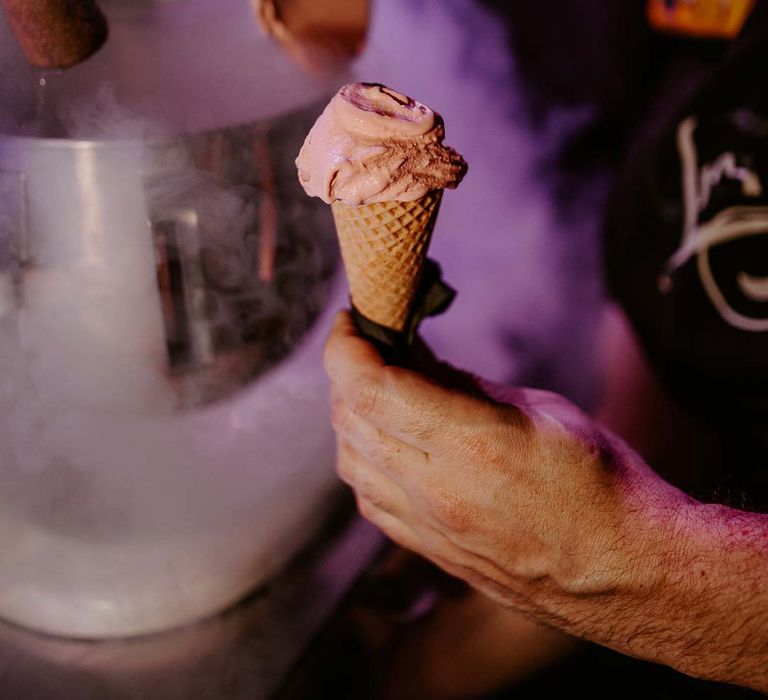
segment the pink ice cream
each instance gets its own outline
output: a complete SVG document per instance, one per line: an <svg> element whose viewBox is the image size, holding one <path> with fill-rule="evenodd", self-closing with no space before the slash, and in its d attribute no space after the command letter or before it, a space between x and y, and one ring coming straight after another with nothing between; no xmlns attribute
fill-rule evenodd
<svg viewBox="0 0 768 700"><path fill-rule="evenodd" d="M442 143L445 135L443 119L429 107L380 84L355 83L346 85L334 96L309 133L296 161L300 181L308 195L319 197L329 204L339 200L351 206L388 201L413 201L434 190L456 187L466 173L467 165L460 154Z"/></svg>

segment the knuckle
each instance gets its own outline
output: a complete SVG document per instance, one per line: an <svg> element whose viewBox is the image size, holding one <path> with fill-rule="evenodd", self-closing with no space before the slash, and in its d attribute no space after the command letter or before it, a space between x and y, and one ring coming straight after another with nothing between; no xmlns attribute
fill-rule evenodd
<svg viewBox="0 0 768 700"><path fill-rule="evenodd" d="M340 451L336 463L336 470L337 474L342 481L355 489L357 478L357 467L354 461L347 456L343 451Z"/></svg>
<svg viewBox="0 0 768 700"><path fill-rule="evenodd" d="M337 433L345 434L349 431L351 418L351 414L346 405L340 402L333 402L331 409L331 422L332 426Z"/></svg>
<svg viewBox="0 0 768 700"><path fill-rule="evenodd" d="M364 417L370 416L376 409L380 401L381 393L381 384L371 377L363 377L358 381L351 399L351 408L352 412L359 416Z"/></svg>
<svg viewBox="0 0 768 700"><path fill-rule="evenodd" d="M494 425L505 432L508 435L513 435L518 442L525 439L530 439L536 432L535 423L528 412L517 406L505 405L492 407L491 419Z"/></svg>
<svg viewBox="0 0 768 700"><path fill-rule="evenodd" d="M394 525L393 518L379 509L373 504L365 499L357 498L357 508L359 513L362 517L380 530L390 538L396 542L402 539L400 529Z"/></svg>
<svg viewBox="0 0 768 700"><path fill-rule="evenodd" d="M376 448L378 460L382 467L391 473L399 473L400 469L400 462L402 458L402 450L396 443L386 438L386 436L379 431Z"/></svg>
<svg viewBox="0 0 768 700"><path fill-rule="evenodd" d="M580 442L586 458L590 462L605 466L611 466L617 462L615 446L605 433L599 430L595 430L581 436Z"/></svg>
<svg viewBox="0 0 768 700"><path fill-rule="evenodd" d="M385 506L386 500L378 488L368 479L360 478L356 484L355 490L359 498L366 502L370 508L378 510L388 510Z"/></svg>
<svg viewBox="0 0 768 700"><path fill-rule="evenodd" d="M381 496L382 495L369 489L358 488L355 492L357 500L357 505L361 515L368 520L373 520L383 513L391 513L394 511Z"/></svg>
<svg viewBox="0 0 768 700"><path fill-rule="evenodd" d="M343 460L338 460L336 470L339 479L351 487L354 487L355 483L353 471L349 466L348 463Z"/></svg>
<svg viewBox="0 0 768 700"><path fill-rule="evenodd" d="M323 349L323 354L322 359L324 368L327 374L332 374L333 366L334 366L333 359L337 351L336 342L334 336L332 335L326 339Z"/></svg>
<svg viewBox="0 0 768 700"><path fill-rule="evenodd" d="M331 347L331 340L327 339L323 347L322 360L323 366L326 373L330 375L331 356L332 352Z"/></svg>
<svg viewBox="0 0 768 700"><path fill-rule="evenodd" d="M470 529L472 524L472 510L466 502L455 492L446 490L440 490L433 493L428 504L430 510L434 518L442 525L455 532L464 532Z"/></svg>
<svg viewBox="0 0 768 700"><path fill-rule="evenodd" d="M529 403L534 404L559 404L563 402L562 396L550 390L534 388L526 388L523 390L525 396Z"/></svg>
<svg viewBox="0 0 768 700"><path fill-rule="evenodd" d="M371 503L364 498L357 494L356 499L357 509L361 516L370 521L375 517L374 513L375 513L374 509Z"/></svg>

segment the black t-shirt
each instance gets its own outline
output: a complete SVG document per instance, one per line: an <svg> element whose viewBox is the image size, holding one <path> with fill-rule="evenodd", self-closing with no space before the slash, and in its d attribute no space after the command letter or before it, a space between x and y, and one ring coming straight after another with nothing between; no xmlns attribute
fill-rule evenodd
<svg viewBox="0 0 768 700"><path fill-rule="evenodd" d="M639 131L620 178L608 219L605 261L610 290L626 310L651 361L661 378L688 408L706 417L730 437L732 468L750 482L752 503L768 503L768 493L754 493L764 488L768 474L768 6L761 0L739 38L726 48L714 69L695 71L660 94Z"/></svg>

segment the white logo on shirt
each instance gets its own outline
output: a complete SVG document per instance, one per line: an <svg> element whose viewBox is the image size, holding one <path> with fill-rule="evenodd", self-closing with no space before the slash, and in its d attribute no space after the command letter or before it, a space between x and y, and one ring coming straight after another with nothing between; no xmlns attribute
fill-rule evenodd
<svg viewBox="0 0 768 700"><path fill-rule="evenodd" d="M714 187L725 178L740 183L742 195L749 198L762 196L763 187L758 175L749 168L738 165L734 153L729 151L722 154L713 162L698 166L698 156L693 136L697 123L695 117L689 117L680 123L677 130L677 144L683 167L682 176L684 215L682 244L665 265L665 273L670 275L696 254L697 268L704 290L723 319L731 325L745 331L761 332L768 331L768 318L756 318L739 313L729 304L713 276L710 263L710 248L715 245L753 235L768 235L768 206L735 206L724 209L706 222L700 222L700 215L708 206ZM736 282L746 298L760 302L768 302L768 277L754 276L743 270L737 274Z"/></svg>

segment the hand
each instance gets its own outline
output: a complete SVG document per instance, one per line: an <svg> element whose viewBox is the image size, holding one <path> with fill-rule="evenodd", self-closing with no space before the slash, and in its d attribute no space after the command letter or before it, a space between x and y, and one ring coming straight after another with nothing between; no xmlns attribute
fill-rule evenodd
<svg viewBox="0 0 768 700"><path fill-rule="evenodd" d="M402 546L418 552L495 599L565 629L578 629L579 608L569 609L570 598L603 596L635 586L651 587L660 565L654 554L653 526L664 513L679 512L690 500L656 476L627 445L601 429L576 407L558 395L529 389L502 388L480 380L463 383L475 391L446 387L417 372L385 365L373 346L358 336L348 313L338 315L326 347L325 365L332 382L333 421L337 436L339 476L354 489L360 512Z"/></svg>
<svg viewBox="0 0 768 700"><path fill-rule="evenodd" d="M347 0L340 2L333 0L252 0L259 23L264 31L278 41L287 54L302 68L312 75L325 76L342 67L358 55L362 50L369 22L370 0Z"/></svg>

